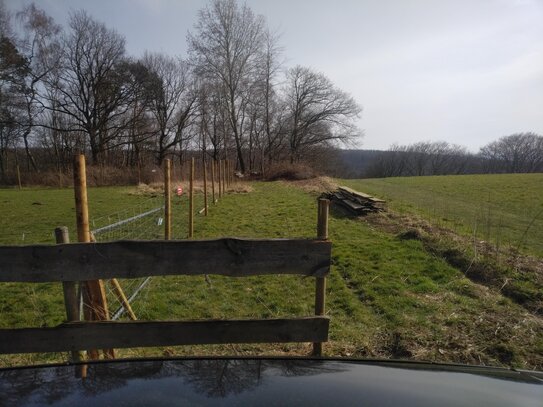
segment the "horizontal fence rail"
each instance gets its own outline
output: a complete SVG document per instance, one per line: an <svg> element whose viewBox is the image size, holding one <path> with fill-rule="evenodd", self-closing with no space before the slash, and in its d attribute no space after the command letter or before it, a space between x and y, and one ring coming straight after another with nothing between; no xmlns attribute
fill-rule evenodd
<svg viewBox="0 0 543 407"><path fill-rule="evenodd" d="M43 282L76 281L119 278L133 278L150 276L215 274L236 277L273 274L291 274L318 277L325 277L330 271L331 242L324 240L296 239L270 239L266 240L223 238L214 240L186 241L122 241L99 243L63 244L51 246L43 245L21 246L0 246L0 282Z"/></svg>
<svg viewBox="0 0 543 407"><path fill-rule="evenodd" d="M67 323L51 328L34 328L0 329L0 354L75 351L87 349L143 347L205 344L250 343L323 342L328 340L329 317L316 316L304 318L258 320L215 320L193 321L160 321L144 322L138 321L116 322L105 321L95 322L77 322Z"/></svg>

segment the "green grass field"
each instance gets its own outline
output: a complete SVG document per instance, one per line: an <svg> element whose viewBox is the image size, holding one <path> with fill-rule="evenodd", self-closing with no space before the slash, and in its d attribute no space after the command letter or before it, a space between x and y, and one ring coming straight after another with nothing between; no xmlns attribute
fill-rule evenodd
<svg viewBox="0 0 543 407"><path fill-rule="evenodd" d="M432 220L432 222L445 226L465 235L474 235L497 246L510 245L526 253L543 257L543 174L502 174L498 175L475 175L412 177L354 180L341 181L353 188L386 199L391 208L400 212L412 212Z"/></svg>
<svg viewBox="0 0 543 407"><path fill-rule="evenodd" d="M474 283L440 257L428 252L419 240L403 240L360 219L350 218L333 209L330 221L330 237L333 243L333 266L327 288L327 313L331 318L330 342L325 346L324 353L331 356L403 358L477 364L504 365L543 369L543 320L493 289ZM182 319L242 317L273 317L311 314L313 305L313 280L282 276L261 278L229 279L211 275L210 279L187 277L154 278L134 304L140 319ZM251 237L313 237L316 232L316 194L307 193L289 183L252 183L253 192L228 195L211 208L208 217L196 216L195 238L209 238L224 236ZM0 209L3 244L21 244L22 230L27 232L24 243L47 241L47 236L56 225L68 225L73 236L74 212L72 190L0 190ZM59 284L1 284L0 289L0 327L53 326L64 319L61 291ZM283 345L233 345L120 351L121 356L145 356L163 354L309 354L310 344ZM135 188L100 188L89 190L91 218L101 217L141 203L146 197L131 194ZM63 353L37 356L33 355L0 358L0 364L23 364L67 358ZM186 200L174 203L174 237L186 237ZM200 196L196 208L202 207Z"/></svg>

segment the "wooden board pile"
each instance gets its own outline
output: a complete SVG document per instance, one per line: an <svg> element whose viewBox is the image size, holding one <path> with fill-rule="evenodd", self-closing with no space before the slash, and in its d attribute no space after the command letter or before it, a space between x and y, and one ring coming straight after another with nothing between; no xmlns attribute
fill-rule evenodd
<svg viewBox="0 0 543 407"><path fill-rule="evenodd" d="M336 191L328 194L327 197L332 201L340 205L356 215L362 215L383 210L384 208L385 201L361 192L356 191L348 187L340 186Z"/></svg>

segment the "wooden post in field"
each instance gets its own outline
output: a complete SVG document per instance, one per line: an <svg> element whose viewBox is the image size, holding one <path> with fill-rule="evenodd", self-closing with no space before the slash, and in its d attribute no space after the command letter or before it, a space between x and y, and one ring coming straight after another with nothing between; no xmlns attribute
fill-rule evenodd
<svg viewBox="0 0 543 407"><path fill-rule="evenodd" d="M68 322L80 321L80 317L77 284L75 281L66 281L62 283L63 287L64 303ZM69 243L69 233L67 227L57 227L54 231L56 242L58 244L65 244ZM80 362L82 359L79 351L71 351L71 362Z"/></svg>
<svg viewBox="0 0 543 407"><path fill-rule="evenodd" d="M215 194L215 160L211 160L211 177L212 195L212 203L214 204L216 203Z"/></svg>
<svg viewBox="0 0 543 407"><path fill-rule="evenodd" d="M79 242L90 242L90 235L88 211L86 180L85 156L81 154L76 156L74 162L74 187L76 211L77 233Z"/></svg>
<svg viewBox="0 0 543 407"><path fill-rule="evenodd" d="M223 180L222 178L223 191L223 195L225 195L227 190L226 187L226 160L223 160L222 163L222 174Z"/></svg>
<svg viewBox="0 0 543 407"><path fill-rule="evenodd" d="M204 215L207 216L208 214L208 208L207 189L207 171L206 162L205 158L201 161L203 161L203 168L204 196Z"/></svg>
<svg viewBox="0 0 543 407"><path fill-rule="evenodd" d="M194 227L194 179L195 161L193 156L191 159L190 176L189 199L189 220L188 237L191 238L193 237Z"/></svg>
<svg viewBox="0 0 543 407"><path fill-rule="evenodd" d="M166 159L164 163L164 211L165 233L164 237L166 241L171 239L171 159Z"/></svg>
<svg viewBox="0 0 543 407"><path fill-rule="evenodd" d="M318 200L318 215L317 238L323 240L328 240L328 226L329 208L330 200L322 198ZM326 284L326 277L316 277L315 296L315 316L324 316L325 312ZM313 356L322 356L322 342L318 342L313 344Z"/></svg>
<svg viewBox="0 0 543 407"><path fill-rule="evenodd" d="M223 197L222 196L223 191L222 188L222 160L218 160L217 165L218 163L218 186L219 198Z"/></svg>
<svg viewBox="0 0 543 407"><path fill-rule="evenodd" d="M18 181L18 187L20 191L22 188L21 177L20 172L20 168L18 164L16 166L17 179Z"/></svg>
<svg viewBox="0 0 543 407"><path fill-rule="evenodd" d="M73 170L77 229L78 241L84 243L89 243L91 239L89 225L86 178L85 156L81 154L75 157ZM82 291L83 297L84 308L83 308L85 320L90 321L109 320L109 315L104 285L101 280L90 280L84 282ZM88 352L90 359L94 360L99 358L98 350L89 350ZM114 357L114 353L112 349L108 349L103 351L106 357Z"/></svg>

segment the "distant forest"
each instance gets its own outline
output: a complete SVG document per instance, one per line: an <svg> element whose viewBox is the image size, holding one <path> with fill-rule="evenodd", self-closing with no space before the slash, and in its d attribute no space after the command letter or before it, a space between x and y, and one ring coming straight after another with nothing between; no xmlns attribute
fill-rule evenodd
<svg viewBox="0 0 543 407"><path fill-rule="evenodd" d="M362 133L357 124L362 108L347 92L338 88L323 74L309 67L285 65L278 35L269 29L264 18L234 0L213 0L199 11L194 27L187 33L188 55L183 57L148 51L138 59L126 53L124 36L81 10L73 12L64 28L33 3L12 14L0 0L0 184L8 185L16 183L16 174L23 174L28 183L39 183L53 173L62 185L63 174L69 174L73 154L84 152L90 164L101 169L116 169L118 176L141 180L141 172L161 166L165 158L171 158L182 173L189 156L197 156L201 162L220 159L232 160L238 173L256 175L266 173L275 166L310 165L322 173L340 176L375 177L483 172L521 172L542 171L543 150L541 136L531 133L522 133L503 138L482 148L478 155L468 154L465 148L443 142L418 143L407 146L393 146L386 152L359 152L339 150L359 143Z"/></svg>
<svg viewBox="0 0 543 407"><path fill-rule="evenodd" d="M477 154L471 153L465 148L457 145L452 145L446 142L420 142L405 146L394 145L386 151L374 150L343 150L336 153L330 169L337 176L352 178L376 178L408 176L496 173L522 173L543 172L543 137L534 133L520 133L503 137L482 147Z"/></svg>

